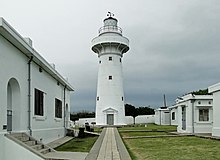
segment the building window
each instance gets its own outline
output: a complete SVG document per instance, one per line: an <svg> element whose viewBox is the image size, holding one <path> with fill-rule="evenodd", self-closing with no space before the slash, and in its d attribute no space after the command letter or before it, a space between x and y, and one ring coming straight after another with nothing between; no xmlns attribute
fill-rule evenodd
<svg viewBox="0 0 220 160"><path fill-rule="evenodd" d="M123 99L125 98L121 97L122 101L123 101Z"/></svg>
<svg viewBox="0 0 220 160"><path fill-rule="evenodd" d="M109 76L109 80L112 80L112 76Z"/></svg>
<svg viewBox="0 0 220 160"><path fill-rule="evenodd" d="M99 101L99 97L97 97L97 101Z"/></svg>
<svg viewBox="0 0 220 160"><path fill-rule="evenodd" d="M43 116L43 112L44 98L44 93L41 91L37 89L35 89L35 104L34 108L35 106L34 110L34 114L36 115Z"/></svg>
<svg viewBox="0 0 220 160"><path fill-rule="evenodd" d="M172 120L175 120L175 112L172 112Z"/></svg>
<svg viewBox="0 0 220 160"><path fill-rule="evenodd" d="M99 62L101 65L101 60Z"/></svg>
<svg viewBox="0 0 220 160"><path fill-rule="evenodd" d="M201 104L200 100L199 102L198 100L198 104Z"/></svg>
<svg viewBox="0 0 220 160"><path fill-rule="evenodd" d="M120 61L121 63L121 59L120 57Z"/></svg>
<svg viewBox="0 0 220 160"><path fill-rule="evenodd" d="M209 121L209 109L199 109L199 121Z"/></svg>
<svg viewBox="0 0 220 160"><path fill-rule="evenodd" d="M55 117L58 118L62 118L62 101L56 98L55 99Z"/></svg>
<svg viewBox="0 0 220 160"><path fill-rule="evenodd" d="M112 61L112 57L109 57L109 61Z"/></svg>

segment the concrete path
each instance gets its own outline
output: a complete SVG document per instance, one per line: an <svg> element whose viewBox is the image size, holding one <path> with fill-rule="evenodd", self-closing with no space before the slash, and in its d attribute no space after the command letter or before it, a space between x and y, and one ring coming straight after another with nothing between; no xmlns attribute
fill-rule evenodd
<svg viewBox="0 0 220 160"><path fill-rule="evenodd" d="M124 145L122 140L117 130L117 128L111 127L107 128L104 128L101 134L94 145L89 153L86 158L86 160L131 160L130 156L125 146Z"/></svg>
<svg viewBox="0 0 220 160"><path fill-rule="evenodd" d="M64 136L66 137L63 137L57 140L51 142L46 145L52 148L55 148L73 139L75 137Z"/></svg>
<svg viewBox="0 0 220 160"><path fill-rule="evenodd" d="M47 159L51 159L49 160L53 159L56 160L54 159L59 160L85 160L85 156L86 157L88 153L84 152L51 152L47 154L46 155Z"/></svg>

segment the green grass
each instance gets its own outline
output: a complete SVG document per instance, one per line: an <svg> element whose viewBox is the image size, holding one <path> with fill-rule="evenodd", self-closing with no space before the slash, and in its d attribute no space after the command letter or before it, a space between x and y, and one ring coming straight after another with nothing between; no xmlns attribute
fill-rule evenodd
<svg viewBox="0 0 220 160"><path fill-rule="evenodd" d="M145 124L139 124L135 125L134 127L128 126L117 129L120 131L118 132L125 130L161 130L165 131L170 130L176 130L177 127L175 126L164 126L153 124L146 124L147 125L145 128Z"/></svg>
<svg viewBox="0 0 220 160"><path fill-rule="evenodd" d="M171 135L169 133L163 132L135 132L131 131L133 132L120 132L120 134L122 137L126 137L139 136L150 136L165 135Z"/></svg>
<svg viewBox="0 0 220 160"><path fill-rule="evenodd" d="M167 160L165 159L174 160L198 160L196 159L203 160L213 160L220 159L220 141L208 139L204 139L196 137L174 137L170 138L166 137L167 138L148 138L142 139L144 138L136 139L124 139L125 144L128 149L133 160Z"/></svg>
<svg viewBox="0 0 220 160"><path fill-rule="evenodd" d="M94 132L101 133L102 132L102 128L94 127Z"/></svg>
<svg viewBox="0 0 220 160"><path fill-rule="evenodd" d="M96 137L77 138L75 138L68 142L56 148L55 149L55 150L60 151L78 152L89 152L93 145L97 139L99 137L94 136Z"/></svg>

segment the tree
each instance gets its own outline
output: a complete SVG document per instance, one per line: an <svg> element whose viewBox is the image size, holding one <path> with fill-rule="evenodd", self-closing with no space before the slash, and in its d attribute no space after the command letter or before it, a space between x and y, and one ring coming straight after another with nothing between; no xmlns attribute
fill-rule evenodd
<svg viewBox="0 0 220 160"><path fill-rule="evenodd" d="M70 118L72 121L76 121L80 119L78 118L95 118L95 112L81 111L82 112L72 113L70 114Z"/></svg>
<svg viewBox="0 0 220 160"><path fill-rule="evenodd" d="M129 104L125 104L125 115L128 116L132 116L133 118L133 122L135 125L135 119L138 115L138 110L133 106Z"/></svg>
<svg viewBox="0 0 220 160"><path fill-rule="evenodd" d="M210 95L212 94L208 93L208 89L203 89L205 90L200 90L191 92L192 94L197 95Z"/></svg>
<svg viewBox="0 0 220 160"><path fill-rule="evenodd" d="M155 114L154 109L150 108L150 106L146 107L141 107L137 108L138 112L138 115L154 115Z"/></svg>

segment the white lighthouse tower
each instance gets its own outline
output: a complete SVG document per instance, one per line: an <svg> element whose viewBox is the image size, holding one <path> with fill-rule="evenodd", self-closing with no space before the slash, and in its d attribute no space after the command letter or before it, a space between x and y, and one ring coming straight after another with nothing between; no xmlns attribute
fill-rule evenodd
<svg viewBox="0 0 220 160"><path fill-rule="evenodd" d="M97 85L96 109L96 125L102 125L100 126L111 125L125 125L124 93L123 88L122 64L122 55L129 50L129 40L125 37L122 36L122 29L117 26L117 19L113 18L113 14L108 11L107 17L104 21L104 26L99 29L99 35L92 40L92 50L98 54L99 60L98 82Z"/></svg>

